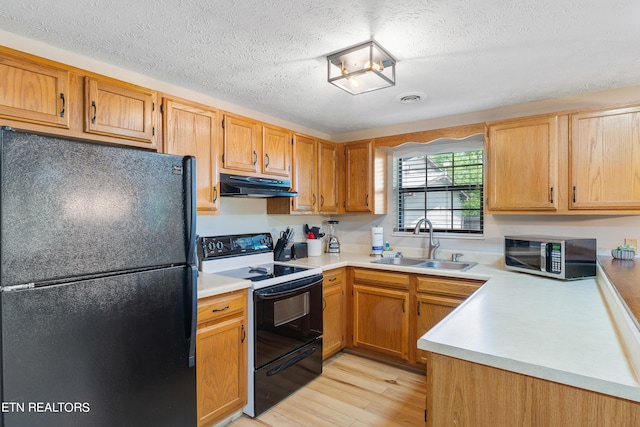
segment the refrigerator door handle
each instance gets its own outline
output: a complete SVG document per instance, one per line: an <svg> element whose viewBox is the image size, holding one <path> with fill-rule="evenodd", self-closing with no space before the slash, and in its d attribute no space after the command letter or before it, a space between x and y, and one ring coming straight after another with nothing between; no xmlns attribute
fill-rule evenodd
<svg viewBox="0 0 640 427"><path fill-rule="evenodd" d="M189 345L189 351L188 362L190 368L195 367L196 359L196 351L195 346L197 322L197 305L198 301L197 294L197 283L198 273L197 266L191 264L191 278L190 282L191 304L190 332Z"/></svg>
<svg viewBox="0 0 640 427"><path fill-rule="evenodd" d="M191 156L185 156L183 162L183 168L186 172L185 189L186 224L187 242L188 246L187 251L187 263L192 265L197 263L196 254L196 218L197 214L196 209L196 169L195 158Z"/></svg>

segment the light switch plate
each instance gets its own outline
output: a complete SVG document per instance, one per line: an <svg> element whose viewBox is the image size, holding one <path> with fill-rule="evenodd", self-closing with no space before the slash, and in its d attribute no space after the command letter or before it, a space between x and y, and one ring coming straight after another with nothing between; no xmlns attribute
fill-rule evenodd
<svg viewBox="0 0 640 427"><path fill-rule="evenodd" d="M638 249L637 243L637 239L635 238L625 238L624 241L625 245L626 244L632 245L634 248Z"/></svg>

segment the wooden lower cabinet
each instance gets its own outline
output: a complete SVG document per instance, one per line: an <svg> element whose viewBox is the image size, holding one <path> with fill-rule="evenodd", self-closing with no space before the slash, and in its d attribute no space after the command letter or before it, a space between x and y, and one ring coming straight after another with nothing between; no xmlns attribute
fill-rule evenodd
<svg viewBox="0 0 640 427"><path fill-rule="evenodd" d="M353 268L349 270L348 297L351 312L348 321L348 335L352 337L347 343L352 351L422 369L426 363L426 352L417 348L417 340L429 330L442 320L485 282L480 280L402 273L375 269Z"/></svg>
<svg viewBox="0 0 640 427"><path fill-rule="evenodd" d="M469 296L479 288L484 282L470 279L452 278L437 276L416 276L416 321L414 322L416 335L415 338L417 340L448 315ZM421 364L426 364L427 352L416 348L416 363Z"/></svg>
<svg viewBox="0 0 640 427"><path fill-rule="evenodd" d="M464 301L464 299L452 297L428 294L417 294L416 322L416 339L418 339L432 328L456 308L460 304ZM416 362L426 364L426 352L417 348Z"/></svg>
<svg viewBox="0 0 640 427"><path fill-rule="evenodd" d="M210 426L241 409L247 403L247 363L246 316L247 290L242 290L207 298L199 301L198 314L198 328L196 336L196 373L198 426Z"/></svg>
<svg viewBox="0 0 640 427"><path fill-rule="evenodd" d="M426 425L430 427L443 426L494 426L498 427L525 426L560 426L567 427L598 426L635 426L640 424L640 407L639 403L516 373L428 352L427 374Z"/></svg>
<svg viewBox="0 0 640 427"><path fill-rule="evenodd" d="M378 272L373 270L355 269L352 290L352 319L353 335L352 344L354 348L376 353L400 361L407 361L409 356L409 275L384 272ZM390 284L394 287L376 285L376 276L380 276L380 283Z"/></svg>
<svg viewBox="0 0 640 427"><path fill-rule="evenodd" d="M340 268L324 272L323 289L323 360L325 360L345 347L346 312L345 301L345 268Z"/></svg>

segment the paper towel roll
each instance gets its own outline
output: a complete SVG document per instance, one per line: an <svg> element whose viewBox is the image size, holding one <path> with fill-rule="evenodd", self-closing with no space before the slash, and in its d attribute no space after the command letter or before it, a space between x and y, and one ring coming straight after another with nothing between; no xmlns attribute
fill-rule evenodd
<svg viewBox="0 0 640 427"><path fill-rule="evenodd" d="M372 251L371 255L381 256L383 251L384 240L383 235L383 227L372 227Z"/></svg>

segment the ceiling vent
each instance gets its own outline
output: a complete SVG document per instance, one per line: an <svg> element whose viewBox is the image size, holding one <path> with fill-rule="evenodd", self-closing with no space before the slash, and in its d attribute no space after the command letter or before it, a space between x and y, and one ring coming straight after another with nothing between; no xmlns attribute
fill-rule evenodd
<svg viewBox="0 0 640 427"><path fill-rule="evenodd" d="M414 104L423 101L426 97L426 95L421 93L406 93L400 95L396 97L397 101L403 104Z"/></svg>

